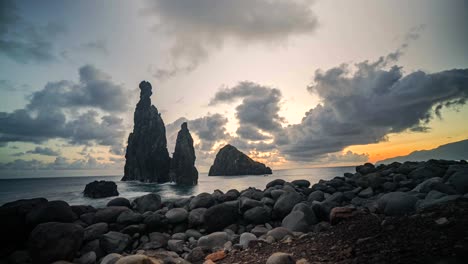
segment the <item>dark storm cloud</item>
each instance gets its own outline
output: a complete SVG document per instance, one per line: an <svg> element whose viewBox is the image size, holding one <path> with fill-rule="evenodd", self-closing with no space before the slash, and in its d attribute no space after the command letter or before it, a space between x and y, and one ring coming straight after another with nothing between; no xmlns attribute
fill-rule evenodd
<svg viewBox="0 0 468 264"><path fill-rule="evenodd" d="M189 72L196 68L199 64L206 60L213 51L221 49L225 41L232 40L244 43L276 43L285 41L292 36L310 33L316 29L318 23L315 15L310 8L311 1L307 0L239 0L235 1L225 0L198 0L194 1L174 0L154 0L148 1L148 6L142 12L155 16L159 20L153 30L160 33L173 37L173 43L169 55L169 67L157 69L155 76L159 78L167 78L182 72Z"/></svg>
<svg viewBox="0 0 468 264"><path fill-rule="evenodd" d="M19 141L40 143L55 138L62 138L73 144L86 144L93 142L101 145L112 146L116 149L121 147L124 134L123 119L115 115L127 109L128 92L122 86L114 84L108 75L91 66L87 65L79 69L80 81L77 85L70 81L49 82L43 89L33 93L30 97L29 104L23 109L19 109L9 113L0 111L0 143Z"/></svg>
<svg viewBox="0 0 468 264"><path fill-rule="evenodd" d="M365 61L356 64L352 72L349 65L345 64L323 72L318 70L315 76L314 83L307 89L321 98L322 103L307 112L300 123L286 127L282 142L278 144L282 153L292 160L312 160L320 157L325 154L340 151L347 146L354 145L375 143L385 140L388 133L397 133L409 130L420 132L429 130L428 124L435 115L440 115L440 109L444 107L451 107L464 104L468 96L468 69L457 69L430 74L420 71L404 75L401 67L396 66L386 67L392 59L387 56L374 62Z"/></svg>
<svg viewBox="0 0 468 264"><path fill-rule="evenodd" d="M257 140L261 140L262 136L261 131L272 134L282 131L282 123L286 122L279 114L281 97L281 93L278 89L260 85L252 82L242 82L231 88L226 88L220 89L210 101L210 105L214 105L225 102L230 103L242 98L241 104L236 107L236 117L239 122L239 129L237 130L237 134L244 139Z"/></svg>
<svg viewBox="0 0 468 264"><path fill-rule="evenodd" d="M54 40L66 31L62 25L54 23L48 23L44 25L37 25L31 23L21 16L14 0L2 0L0 3L0 54L20 63L38 62L53 61L56 57L54 47Z"/></svg>
<svg viewBox="0 0 468 264"><path fill-rule="evenodd" d="M128 107L128 92L120 85L113 83L110 76L91 65L85 65L79 69L80 82L77 84L70 81L66 81L50 82L41 90L33 93L29 104L27 108L33 110L48 108L61 108L84 107L92 107L111 112L125 111Z"/></svg>

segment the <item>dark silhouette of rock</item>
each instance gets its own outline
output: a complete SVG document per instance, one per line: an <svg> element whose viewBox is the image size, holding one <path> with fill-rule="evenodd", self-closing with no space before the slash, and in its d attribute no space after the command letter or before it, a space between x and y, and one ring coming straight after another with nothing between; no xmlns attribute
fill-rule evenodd
<svg viewBox="0 0 468 264"><path fill-rule="evenodd" d="M145 182L157 182L161 183L169 181L170 159L167 147L166 133L164 123L156 107L152 105L150 97L152 93L152 85L148 82L142 81L139 86L141 90L140 96L140 100L137 104L134 116L134 127L133 132L129 135L126 153L126 164L125 164L123 181L137 180Z"/></svg>
<svg viewBox="0 0 468 264"><path fill-rule="evenodd" d="M84 195L84 196L92 198L101 198L105 197L118 196L119 194L117 190L117 186L115 182L109 181L94 181L90 183L89 183L85 186Z"/></svg>
<svg viewBox="0 0 468 264"><path fill-rule="evenodd" d="M177 184L186 185L196 185L198 182L198 172L194 165L196 157L193 145L193 140L187 126L186 122L181 124L181 129L178 133L176 142L175 149L172 160L172 171L174 174L174 180Z"/></svg>
<svg viewBox="0 0 468 264"><path fill-rule="evenodd" d="M253 160L233 146L229 144L220 149L220 150L216 156L214 163L211 167L209 171L209 176L219 176L242 175L254 175L273 174L270 168L259 162Z"/></svg>

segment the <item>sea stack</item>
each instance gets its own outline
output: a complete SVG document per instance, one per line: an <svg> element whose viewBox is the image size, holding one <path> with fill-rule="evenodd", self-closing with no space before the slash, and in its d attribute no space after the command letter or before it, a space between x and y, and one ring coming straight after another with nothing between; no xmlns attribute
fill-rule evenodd
<svg viewBox="0 0 468 264"><path fill-rule="evenodd" d="M262 163L253 160L233 146L229 144L219 150L214 162L209 171L209 176L221 176L244 175L255 175L272 174L272 170L268 167L267 167Z"/></svg>
<svg viewBox="0 0 468 264"><path fill-rule="evenodd" d="M126 161L122 181L136 180L146 182L156 182L161 183L169 181L170 159L167 148L167 144L165 126L160 114L155 106L151 104L152 85L146 81L142 81L139 86L140 90L140 99L137 104L134 116L134 125L133 132L129 135L126 153Z"/></svg>
<svg viewBox="0 0 468 264"><path fill-rule="evenodd" d="M177 184L184 185L196 185L198 182L198 172L194 165L196 159L195 152L193 144L193 140L187 126L186 122L181 124L181 129L178 133L176 142L175 149L172 160L172 169L174 180Z"/></svg>

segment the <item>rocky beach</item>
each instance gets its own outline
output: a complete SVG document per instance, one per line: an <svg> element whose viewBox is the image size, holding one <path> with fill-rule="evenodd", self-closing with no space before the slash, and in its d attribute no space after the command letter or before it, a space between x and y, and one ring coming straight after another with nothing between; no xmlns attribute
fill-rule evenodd
<svg viewBox="0 0 468 264"><path fill-rule="evenodd" d="M315 183L303 179L289 182L279 179L272 180L263 190L252 188L223 192L216 190L188 198L163 200L156 192L131 200L121 197L114 198L105 207L97 208L87 205L70 205L63 201L48 201L43 198L13 201L0 206L2 236L0 263L55 263L100 264L159 263L416 263L466 263L468 247L467 215L468 195L468 164L464 161L430 160L426 162L409 162L375 166L368 163L356 167L356 171Z"/></svg>

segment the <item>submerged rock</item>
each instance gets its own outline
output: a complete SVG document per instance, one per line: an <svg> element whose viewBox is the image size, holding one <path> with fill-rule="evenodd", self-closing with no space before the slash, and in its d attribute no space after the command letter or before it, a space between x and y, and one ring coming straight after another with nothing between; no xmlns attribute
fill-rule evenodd
<svg viewBox="0 0 468 264"><path fill-rule="evenodd" d="M253 160L233 146L229 144L220 149L220 150L216 156L214 163L210 168L209 172L209 176L221 176L228 175L226 176L237 175L252 175L273 174L270 168L259 162Z"/></svg>
<svg viewBox="0 0 468 264"><path fill-rule="evenodd" d="M139 86L141 90L140 96L140 100L137 104L134 116L134 128L128 139L128 144L126 152L126 164L125 164L123 181L137 180L147 182L157 182L161 183L169 181L170 159L167 147L166 132L164 123L156 107L152 105L150 97L152 93L152 85L148 82L142 81Z"/></svg>
<svg viewBox="0 0 468 264"><path fill-rule="evenodd" d="M174 180L177 184L186 185L196 185L198 182L198 172L194 165L196 160L195 151L193 145L193 140L187 126L186 122L181 124L181 129L178 133L175 148L171 165L174 176Z"/></svg>
<svg viewBox="0 0 468 264"><path fill-rule="evenodd" d="M117 190L117 186L115 182L109 181L93 181L93 182L86 184L84 191L84 196L92 198L101 198L114 196L118 196L119 194Z"/></svg>

